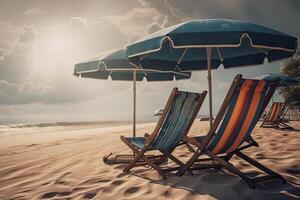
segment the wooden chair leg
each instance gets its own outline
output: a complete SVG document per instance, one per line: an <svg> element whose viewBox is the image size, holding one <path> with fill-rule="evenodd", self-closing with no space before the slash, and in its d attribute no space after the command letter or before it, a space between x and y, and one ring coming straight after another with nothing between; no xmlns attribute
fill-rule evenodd
<svg viewBox="0 0 300 200"><path fill-rule="evenodd" d="M121 140L130 148L138 155L123 169L124 172L128 172L142 157L144 153L145 153L147 149L145 148L140 151L131 144L128 140L128 139L122 136L121 135Z"/></svg>
<svg viewBox="0 0 300 200"><path fill-rule="evenodd" d="M253 138L250 134L249 141L251 142L248 142L254 146L258 147L259 145Z"/></svg>
<svg viewBox="0 0 300 200"><path fill-rule="evenodd" d="M243 173L233 166L228 162L220 158L216 155L209 151L204 152L210 157L220 164L222 165L228 170L233 173L238 175L239 176L248 184L250 188L254 189L255 187L255 182L249 178Z"/></svg>
<svg viewBox="0 0 300 200"><path fill-rule="evenodd" d="M143 159L145 162L159 173L163 179L166 179L166 176L163 172L159 167L159 166L154 163L149 159L145 156L144 155L144 154L147 150L146 146L145 148L144 148L140 151L133 145L128 141L128 139L122 136L121 135L121 140L138 155L123 169L124 172L128 172L131 168L135 166L140 159Z"/></svg>
<svg viewBox="0 0 300 200"><path fill-rule="evenodd" d="M165 156L169 158L177 164L177 165L182 166L185 164L182 162L174 156L169 152L165 151L162 151L162 152Z"/></svg>
<svg viewBox="0 0 300 200"><path fill-rule="evenodd" d="M253 159L246 155L241 152L236 152L236 155L243 159L254 166L268 174L278 178L279 179L284 183L286 183L286 179L285 181L284 177L270 169Z"/></svg>
<svg viewBox="0 0 300 200"><path fill-rule="evenodd" d="M232 158L233 154L231 153L227 154L221 159L223 159L227 162ZM223 167L223 165L219 165L214 168L217 170L221 170Z"/></svg>
<svg viewBox="0 0 300 200"><path fill-rule="evenodd" d="M295 130L295 129L284 122L282 121L280 121L279 125L283 126L284 127L281 129L286 129Z"/></svg>
<svg viewBox="0 0 300 200"><path fill-rule="evenodd" d="M194 153L195 151L191 146L190 144L186 143L185 145L190 152Z"/></svg>
<svg viewBox="0 0 300 200"><path fill-rule="evenodd" d="M192 166L202 153L203 152L198 149L188 161L188 162L181 167L176 174L176 175L181 176Z"/></svg>
<svg viewBox="0 0 300 200"><path fill-rule="evenodd" d="M160 167L151 161L145 156L142 156L143 160L145 160L145 162L159 173L163 179L166 179L166 176Z"/></svg>

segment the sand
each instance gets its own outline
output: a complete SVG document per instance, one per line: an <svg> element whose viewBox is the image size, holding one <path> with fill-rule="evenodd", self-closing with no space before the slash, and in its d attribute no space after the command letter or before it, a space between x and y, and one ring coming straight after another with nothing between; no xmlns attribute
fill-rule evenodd
<svg viewBox="0 0 300 200"><path fill-rule="evenodd" d="M24 128L12 133L0 133L0 199L157 199L265 199L300 199L300 131L283 131L256 127L252 135L261 147L253 147L245 152L250 156L283 175L287 180L288 184L283 184L277 180L270 181L259 184L255 190L249 188L245 182L238 177L226 171L205 170L199 171L194 175L179 177L169 173L167 180L162 180L155 171L144 167L134 168L131 173L122 173L123 165L107 165L102 162L102 156L112 151L116 153L130 153L129 149L119 139L120 135L131 136L131 126L115 126L110 128L106 127L84 127L80 128L60 127ZM189 135L205 134L208 128L207 122L201 122L197 120L190 131ZM233 159L233 163L240 169L253 175L257 170L237 159ZM142 135L146 132L151 133L155 125L153 122L146 124L138 124L137 135ZM190 155L185 147L180 147L175 153L182 161L187 160ZM300 130L300 122L294 122L290 124Z"/></svg>

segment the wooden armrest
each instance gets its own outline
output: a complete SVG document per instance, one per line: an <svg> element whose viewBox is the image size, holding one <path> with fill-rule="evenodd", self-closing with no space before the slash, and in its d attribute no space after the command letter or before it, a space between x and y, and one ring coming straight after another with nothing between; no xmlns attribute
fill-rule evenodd
<svg viewBox="0 0 300 200"><path fill-rule="evenodd" d="M189 143L197 147L199 147L201 145L195 138L186 136L183 136L182 140L185 142Z"/></svg>
<svg viewBox="0 0 300 200"><path fill-rule="evenodd" d="M145 138L150 136L150 134L146 133L144 135Z"/></svg>

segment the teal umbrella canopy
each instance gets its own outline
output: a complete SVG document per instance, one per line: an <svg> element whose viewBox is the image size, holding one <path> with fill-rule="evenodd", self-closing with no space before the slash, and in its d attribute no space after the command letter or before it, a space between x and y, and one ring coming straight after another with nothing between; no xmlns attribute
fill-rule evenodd
<svg viewBox="0 0 300 200"><path fill-rule="evenodd" d="M143 69L156 69L168 71L172 70L178 71L208 70L208 80L209 102L210 125L212 128L212 92L211 69L216 69L222 64L225 68L229 68L260 64L264 63L265 57L270 62L290 57L296 52L298 42L297 38L270 28L255 24L236 20L218 19L207 19L203 20L192 20L166 28L145 37L131 44L126 47L127 55L130 61Z"/></svg>
<svg viewBox="0 0 300 200"><path fill-rule="evenodd" d="M207 70L207 55L206 48L211 48L211 69L217 69L221 64L226 68L254 65L263 63L265 58L270 62L286 58L291 56L295 53L298 43L297 38L270 28L255 24L236 20L218 19L208 19L204 20L195 20L189 21L173 26L161 30L137 41L127 46L127 53L129 60L145 69L152 69L169 70L180 69L181 71L198 70Z"/></svg>
<svg viewBox="0 0 300 200"><path fill-rule="evenodd" d="M80 63L76 64L74 68L74 75L83 77L87 78L102 79L108 79L109 77L113 80L128 81L132 81L135 73L136 73L136 81L142 81L145 79L148 81L170 81L175 79L177 80L188 79L192 76L190 72L170 71L165 71L149 69L142 69L129 62L126 53L125 49L121 49L116 51L103 53L96 57Z"/></svg>
<svg viewBox="0 0 300 200"><path fill-rule="evenodd" d="M273 73L269 74L268 74L256 77L255 79L264 80L272 81L275 80L279 80L279 86L277 87L286 87L300 85L300 81L298 79L291 77L290 77L286 75L276 74L271 74Z"/></svg>

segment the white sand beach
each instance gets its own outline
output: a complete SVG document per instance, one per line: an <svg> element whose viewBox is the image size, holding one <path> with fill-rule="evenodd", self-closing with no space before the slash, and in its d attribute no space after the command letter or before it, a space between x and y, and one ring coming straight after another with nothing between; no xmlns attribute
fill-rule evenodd
<svg viewBox="0 0 300 200"><path fill-rule="evenodd" d="M130 153L129 148L119 140L120 135L130 136L132 127L127 125L108 127L50 127L40 127L22 128L11 133L1 133L0 138L0 199L139 199L252 199L300 199L300 131L283 131L256 127L252 135L260 146L251 148L245 151L250 156L284 176L289 183L283 185L278 179L259 184L255 190L249 188L245 182L238 177L226 171L206 170L199 171L193 176L186 175L181 178L169 173L167 180L162 180L155 171L147 167L134 168L130 173L122 173L123 165L107 165L102 162L102 157L110 152L121 153ZM209 123L196 120L189 134L194 135L207 133ZM235 165L240 169L251 174L255 174L257 170L237 159L233 159ZM138 124L137 132L140 136L153 130L155 123ZM183 145L175 153L182 161L187 160L190 155ZM291 125L300 130L300 122L292 122Z"/></svg>

